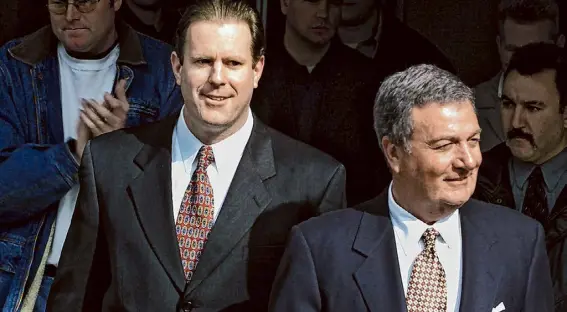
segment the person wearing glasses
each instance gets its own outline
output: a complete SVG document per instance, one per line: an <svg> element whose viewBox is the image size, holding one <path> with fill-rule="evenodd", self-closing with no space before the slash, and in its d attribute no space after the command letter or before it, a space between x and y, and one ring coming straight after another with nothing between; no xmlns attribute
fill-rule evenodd
<svg viewBox="0 0 567 312"><path fill-rule="evenodd" d="M0 311L43 311L72 217L79 189L78 172L83 150L90 139L118 129L158 121L179 111L183 102L170 65L171 47L134 31L130 26L114 20L122 4L122 0L47 0L51 24L27 36L10 41L0 48L0 301Z"/></svg>

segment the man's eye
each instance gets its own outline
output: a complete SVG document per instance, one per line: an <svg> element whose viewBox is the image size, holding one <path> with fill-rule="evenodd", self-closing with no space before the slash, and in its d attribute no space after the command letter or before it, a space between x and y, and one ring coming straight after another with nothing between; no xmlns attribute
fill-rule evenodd
<svg viewBox="0 0 567 312"><path fill-rule="evenodd" d="M536 106L529 105L527 108L528 111L531 112L537 112L541 111L541 108L540 108Z"/></svg>
<svg viewBox="0 0 567 312"><path fill-rule="evenodd" d="M444 143L446 144L439 145L434 147L434 150L444 151L449 149L450 148L452 144L450 143Z"/></svg>
<svg viewBox="0 0 567 312"><path fill-rule="evenodd" d="M504 100L502 102L503 107L509 108L510 107L514 104L512 101Z"/></svg>

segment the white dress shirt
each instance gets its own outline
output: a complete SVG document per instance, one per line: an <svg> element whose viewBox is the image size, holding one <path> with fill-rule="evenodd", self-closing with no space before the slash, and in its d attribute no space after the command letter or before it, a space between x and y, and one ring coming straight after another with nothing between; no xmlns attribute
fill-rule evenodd
<svg viewBox="0 0 567 312"><path fill-rule="evenodd" d="M213 151L215 162L208 166L207 173L213 190L214 202L214 221L216 221L243 153L246 145L251 135L253 124L253 117L249 108L247 119L244 125L235 133L229 137L215 144L211 145ZM182 112L180 115L173 133L172 144L172 163L171 170L173 214L175 223L177 218L183 197L192 177L197 165L197 161L196 157L200 148L204 144L197 139L187 126Z"/></svg>
<svg viewBox="0 0 567 312"><path fill-rule="evenodd" d="M69 138L77 139L77 125L80 118L79 113L81 106L81 99L93 99L100 103L104 101L104 92L111 93L117 72L116 64L120 50L118 44L102 59L87 60L77 59L69 55L61 43L58 44L58 56L60 75L63 130L66 142ZM66 193L59 203L52 246L47 263L57 266L70 225L79 192L79 184L77 183Z"/></svg>
<svg viewBox="0 0 567 312"><path fill-rule="evenodd" d="M392 193L392 182L389 187L388 196L389 211L394 231L397 252L404 291L406 295L414 260L423 249L424 245L421 237L427 228L432 227L440 233L436 241L436 251L445 272L447 287L447 312L458 312L459 308L462 286L462 250L461 227L460 218L458 209L449 216L442 219L432 225L428 225L420 220L398 205L394 199Z"/></svg>

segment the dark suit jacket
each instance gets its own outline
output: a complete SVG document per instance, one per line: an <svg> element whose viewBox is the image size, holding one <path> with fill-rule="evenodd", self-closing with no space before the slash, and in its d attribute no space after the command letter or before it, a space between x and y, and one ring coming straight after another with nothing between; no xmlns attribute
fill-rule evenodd
<svg viewBox="0 0 567 312"><path fill-rule="evenodd" d="M386 191L378 197L355 208L331 213L305 222L293 228L288 246L284 254L272 292L270 311L280 312L295 311L352 311L393 312L406 311L405 297L401 279L393 229L389 214ZM514 211L471 199L460 210L462 235L463 261L460 312L489 312L502 302L507 311L540 312L553 311L553 294L545 249L543 229L538 223Z"/></svg>
<svg viewBox="0 0 567 312"><path fill-rule="evenodd" d="M322 212L342 208L345 204L344 194L345 168L329 156L266 127L257 119L228 193L191 282L186 286L180 258L174 226L171 189L171 139L177 116L149 126L118 131L92 141L85 151L81 171L81 191L56 278L48 303L48 310L57 311L262 311L267 309L270 288L290 230L292 226Z"/></svg>

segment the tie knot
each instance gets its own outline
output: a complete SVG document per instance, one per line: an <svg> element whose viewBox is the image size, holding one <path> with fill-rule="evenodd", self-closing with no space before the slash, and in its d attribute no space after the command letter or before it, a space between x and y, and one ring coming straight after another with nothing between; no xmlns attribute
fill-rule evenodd
<svg viewBox="0 0 567 312"><path fill-rule="evenodd" d="M543 180L543 174L540 166L536 166L531 173L528 179L531 181L532 180L534 180L539 182Z"/></svg>
<svg viewBox="0 0 567 312"><path fill-rule="evenodd" d="M438 231L433 228L428 228L424 233L422 237L423 240L425 244L425 248L428 249L434 249L436 239L440 234Z"/></svg>
<svg viewBox="0 0 567 312"><path fill-rule="evenodd" d="M199 168L203 169L203 170L207 169L208 166L215 161L213 151L211 146L207 145L203 145L200 149L197 156L198 161L197 166Z"/></svg>

